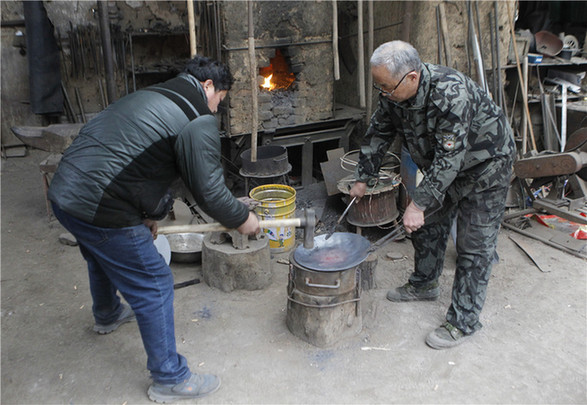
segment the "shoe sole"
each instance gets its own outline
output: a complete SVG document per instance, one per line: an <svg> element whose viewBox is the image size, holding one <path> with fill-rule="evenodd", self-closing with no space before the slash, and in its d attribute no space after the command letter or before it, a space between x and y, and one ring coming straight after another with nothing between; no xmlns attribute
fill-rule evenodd
<svg viewBox="0 0 587 405"><path fill-rule="evenodd" d="M425 342L429 347L433 349L438 350L448 349L459 345L470 338L470 335L463 335L457 340L449 341L437 339L434 337L427 336Z"/></svg>
<svg viewBox="0 0 587 405"><path fill-rule="evenodd" d="M220 376L218 378L218 385L212 390L208 392L198 395L193 396L193 395L188 396L180 395L167 395L156 393L152 391L152 387L150 386L147 393L150 400L157 403L169 403L174 402L179 400L190 399L199 399L214 393L220 388L221 384Z"/></svg>
<svg viewBox="0 0 587 405"><path fill-rule="evenodd" d="M440 296L422 298L418 297L412 297L400 298L390 297L388 294L386 297L389 301L396 302L402 302L423 301L436 301L439 297Z"/></svg>
<svg viewBox="0 0 587 405"><path fill-rule="evenodd" d="M95 332L101 335L104 335L109 334L113 332L119 328L122 325L126 323L136 321L136 317L134 315L133 317L122 320L106 329L105 327L97 325L94 325L93 330Z"/></svg>

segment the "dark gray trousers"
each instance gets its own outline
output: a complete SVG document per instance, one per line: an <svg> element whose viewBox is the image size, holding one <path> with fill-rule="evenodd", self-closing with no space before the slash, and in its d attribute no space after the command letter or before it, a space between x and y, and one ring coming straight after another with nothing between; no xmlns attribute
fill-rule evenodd
<svg viewBox="0 0 587 405"><path fill-rule="evenodd" d="M415 270L408 281L416 287L428 285L437 281L442 273L447 242L454 219L457 218L457 236L456 240L457 260L452 292L452 301L445 319L468 335L482 328L479 318L485 300L498 234L503 216L511 171L510 162L499 162L485 169L480 177L457 179L449 189L441 207L426 218L424 226L412 234L412 241L415 251ZM496 183L495 179L501 177L503 181Z"/></svg>

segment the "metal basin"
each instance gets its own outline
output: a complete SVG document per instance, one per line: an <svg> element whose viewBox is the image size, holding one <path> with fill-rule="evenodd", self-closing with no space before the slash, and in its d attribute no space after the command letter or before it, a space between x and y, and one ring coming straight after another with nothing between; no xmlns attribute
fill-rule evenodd
<svg viewBox="0 0 587 405"><path fill-rule="evenodd" d="M198 233L178 233L176 234L170 234L166 235L171 249L171 261L178 263L188 263L201 262L202 243L205 235Z"/></svg>

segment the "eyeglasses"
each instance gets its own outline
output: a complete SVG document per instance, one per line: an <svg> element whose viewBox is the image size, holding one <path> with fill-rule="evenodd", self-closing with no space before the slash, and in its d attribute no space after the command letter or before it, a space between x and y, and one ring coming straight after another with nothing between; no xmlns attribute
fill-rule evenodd
<svg viewBox="0 0 587 405"><path fill-rule="evenodd" d="M412 73L414 71L412 70L403 75L403 76L391 92L386 91L374 83L373 88L380 92L383 96L391 97L393 94L401 84L408 74Z"/></svg>

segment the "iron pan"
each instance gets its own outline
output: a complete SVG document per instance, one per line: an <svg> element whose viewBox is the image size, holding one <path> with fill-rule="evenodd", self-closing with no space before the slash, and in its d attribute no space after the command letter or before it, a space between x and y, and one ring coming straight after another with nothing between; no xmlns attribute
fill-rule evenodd
<svg viewBox="0 0 587 405"><path fill-rule="evenodd" d="M349 269L357 266L365 260L369 253L370 244L368 240L358 234L342 232L336 232L326 241L326 234L320 235L314 238L314 247L311 249L304 248L303 245L298 246L294 252L294 259L300 265L308 269L320 271L339 271Z"/></svg>

